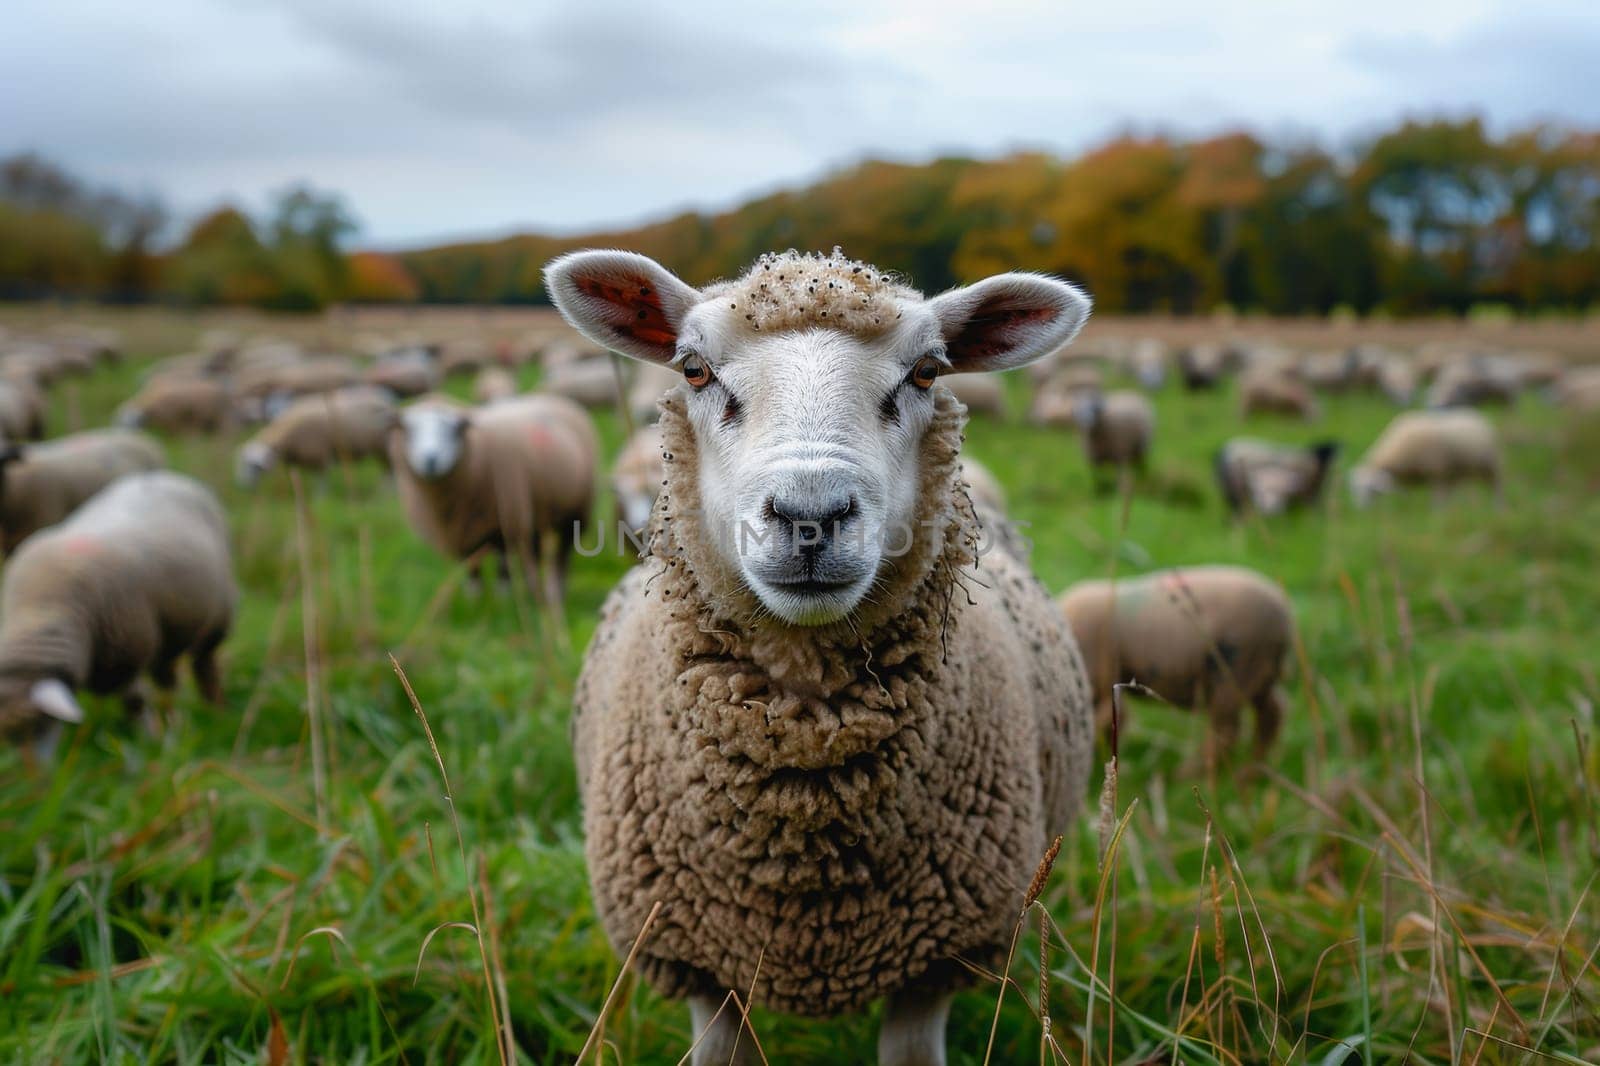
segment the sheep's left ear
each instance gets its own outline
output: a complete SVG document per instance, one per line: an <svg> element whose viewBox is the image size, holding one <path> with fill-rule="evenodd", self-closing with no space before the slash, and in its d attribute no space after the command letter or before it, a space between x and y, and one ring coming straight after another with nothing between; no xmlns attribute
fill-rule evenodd
<svg viewBox="0 0 1600 1066"><path fill-rule="evenodd" d="M588 251L567 254L549 263L545 270L546 289L561 314L587 338L609 349L642 361L666 364L675 357L679 330L686 315L700 300L699 292L650 258L628 251Z"/></svg>
<svg viewBox="0 0 1600 1066"><path fill-rule="evenodd" d="M973 285L944 293L930 301L945 341L952 372L974 372L1007 370L1031 363L1070 341L1086 321L1092 304L1088 296L1073 285L1042 274L1010 273L991 277Z"/></svg>
<svg viewBox="0 0 1600 1066"><path fill-rule="evenodd" d="M35 682L30 691L30 700L38 711L54 719L71 724L78 724L84 722L84 713L67 685L59 679L51 678Z"/></svg>

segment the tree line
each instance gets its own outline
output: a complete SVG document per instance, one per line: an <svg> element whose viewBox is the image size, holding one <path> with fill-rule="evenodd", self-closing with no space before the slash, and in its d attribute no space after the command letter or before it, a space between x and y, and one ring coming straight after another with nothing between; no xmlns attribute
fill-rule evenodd
<svg viewBox="0 0 1600 1066"><path fill-rule="evenodd" d="M945 158L918 165L868 161L801 189L778 192L722 213L688 213L641 227L566 238L532 235L427 248L391 255L343 252L353 230L337 199L292 189L263 223L225 207L199 221L169 250L152 251L160 208L82 191L63 197L57 172L52 196L14 195L11 161L0 184L0 295L72 295L303 308L341 300L537 304L547 302L540 271L552 255L592 244L638 249L698 282L735 273L763 250L843 248L934 291L1006 269L1044 270L1078 280L1108 311L1202 313L1220 306L1277 313L1461 312L1488 302L1521 311L1586 309L1600 303L1600 133L1545 126L1495 136L1476 119L1405 123L1340 153L1312 144L1277 144L1242 132L1189 142L1161 136L1121 137L1073 159L1030 151L997 159Z"/></svg>

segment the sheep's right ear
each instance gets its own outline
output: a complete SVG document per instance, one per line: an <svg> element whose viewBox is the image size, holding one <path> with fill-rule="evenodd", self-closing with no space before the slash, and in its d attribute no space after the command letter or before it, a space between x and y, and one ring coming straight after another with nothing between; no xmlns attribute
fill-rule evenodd
<svg viewBox="0 0 1600 1066"><path fill-rule="evenodd" d="M69 687L59 679L51 678L36 682L30 690L30 700L38 711L54 719L71 724L81 724L84 720L84 713Z"/></svg>
<svg viewBox="0 0 1600 1066"><path fill-rule="evenodd" d="M700 300L700 293L650 258L632 252L591 250L566 254L549 263L544 271L547 291L564 318L590 340L635 359L664 364L675 358L679 330L686 315Z"/></svg>

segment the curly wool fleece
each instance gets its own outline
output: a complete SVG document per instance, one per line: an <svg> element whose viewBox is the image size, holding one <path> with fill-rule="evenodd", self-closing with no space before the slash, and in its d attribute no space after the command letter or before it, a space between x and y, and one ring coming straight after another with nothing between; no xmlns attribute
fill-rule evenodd
<svg viewBox="0 0 1600 1066"><path fill-rule="evenodd" d="M656 901L666 903L636 959L647 980L668 997L754 987L754 1001L791 1014L824 1015L854 1010L907 985L946 990L971 980L960 959L994 968L1002 961L1027 885L1051 834L1066 829L1086 787L1091 736L1090 697L1082 662L1063 618L1025 567L1001 551L975 559L976 522L957 469L964 410L943 388L923 448L920 529L935 529L904 556L887 561L875 599L847 623L810 630L775 623L713 553L698 530L695 444L680 387L661 401L667 484L652 520L653 558L631 572L609 598L578 684L573 731L585 815L586 851L597 911L614 946L626 952Z"/></svg>

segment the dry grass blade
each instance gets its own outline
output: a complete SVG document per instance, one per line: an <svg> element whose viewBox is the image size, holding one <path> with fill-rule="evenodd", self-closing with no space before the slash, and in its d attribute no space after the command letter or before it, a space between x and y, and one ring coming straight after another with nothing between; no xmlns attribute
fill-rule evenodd
<svg viewBox="0 0 1600 1066"><path fill-rule="evenodd" d="M418 952L418 956L413 978L413 988L417 984L426 951L432 940L439 933L448 929L464 929L473 933L474 937L479 937L479 932L476 926L469 922L456 920L443 923L436 926L427 933Z"/></svg>
<svg viewBox="0 0 1600 1066"><path fill-rule="evenodd" d="M297 552L299 558L302 613L301 623L306 677L306 700L312 762L313 789L318 823L327 825L327 799L329 787L325 746L326 738L321 717L320 649L318 643L317 608L308 531L309 521L299 472L291 469L290 474L295 502Z"/></svg>
<svg viewBox="0 0 1600 1066"><path fill-rule="evenodd" d="M649 934L664 905L662 901L656 900L649 912L625 959L588 1036L575 1061L582 1064L592 1048L599 1049L599 1038L606 1020L610 1013L625 978L628 974L639 951Z"/></svg>

